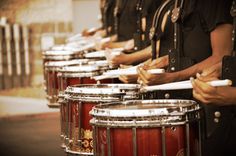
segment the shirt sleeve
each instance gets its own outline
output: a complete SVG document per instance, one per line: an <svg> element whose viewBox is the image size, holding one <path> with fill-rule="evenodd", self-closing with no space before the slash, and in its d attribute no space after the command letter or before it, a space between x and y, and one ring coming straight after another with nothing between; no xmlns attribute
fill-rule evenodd
<svg viewBox="0 0 236 156"><path fill-rule="evenodd" d="M232 3L232 0L200 0L199 11L201 15L202 22L204 23L204 28L205 26L206 31L210 32L214 30L218 25L223 24L232 24L232 16L230 15L230 11Z"/></svg>

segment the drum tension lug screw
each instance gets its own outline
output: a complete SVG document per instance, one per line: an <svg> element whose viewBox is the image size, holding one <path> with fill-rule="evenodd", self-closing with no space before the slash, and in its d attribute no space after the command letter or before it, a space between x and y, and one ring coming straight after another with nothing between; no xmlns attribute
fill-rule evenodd
<svg viewBox="0 0 236 156"><path fill-rule="evenodd" d="M167 93L164 95L166 99L169 99L170 98L170 94L168 93Z"/></svg>

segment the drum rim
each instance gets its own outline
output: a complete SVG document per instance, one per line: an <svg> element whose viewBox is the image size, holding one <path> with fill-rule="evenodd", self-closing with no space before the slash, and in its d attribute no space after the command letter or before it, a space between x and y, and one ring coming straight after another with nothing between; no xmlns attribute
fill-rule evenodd
<svg viewBox="0 0 236 156"><path fill-rule="evenodd" d="M76 85L68 86L65 92L66 93L71 94L84 95L106 95L106 94L113 95L115 93L125 93L125 90L130 91L138 90L140 86L141 85L135 84L80 84ZM105 94L104 93L103 91L106 91ZM128 87L130 88L127 88Z"/></svg>
<svg viewBox="0 0 236 156"><path fill-rule="evenodd" d="M160 103L164 103L164 105L165 105L169 104L171 107L176 105L177 103L180 104L182 103L180 102L184 102L185 106L188 102L190 105L186 107L183 108L186 108L195 106L194 109L190 109L193 111L201 109L200 108L199 104L195 101L194 100L174 99L156 99L152 100L132 100L119 102L115 102L111 103L101 104L94 106L90 113L93 117L97 117L118 118L123 118L124 116L124 114L120 112L122 111L129 114L128 115L124 117L136 117L134 118L141 117L148 117L152 116L161 115L165 116L166 115L170 115L169 111L165 108L164 107L158 108L138 109L131 109L123 110L125 109L119 110L115 109L111 109L107 108L110 106L121 105L127 105L140 103L145 104L150 104L155 103L159 105L160 107ZM176 113L171 113L171 114L176 115L183 114L178 112ZM161 114L156 114L159 113Z"/></svg>
<svg viewBox="0 0 236 156"><path fill-rule="evenodd" d="M77 72L75 73L80 72L91 72L100 71L100 70L99 66L85 65L71 65L73 66L68 66L62 67L60 71L58 71L62 73L71 72ZM86 67L86 71L85 69Z"/></svg>
<svg viewBox="0 0 236 156"><path fill-rule="evenodd" d="M96 88L99 86L105 86L118 88L123 89L127 89L125 88L130 89L136 89L140 87L140 85L138 84L131 84L115 83L116 84L112 83L107 83L105 84L78 84L70 86L68 87L75 88L82 88L96 86ZM119 88L122 87L123 87L124 85L124 88Z"/></svg>
<svg viewBox="0 0 236 156"><path fill-rule="evenodd" d="M74 72L66 73L61 73L59 70L57 76L63 78L87 78L99 75L100 74L97 70L97 72L86 72L88 73L85 72L81 73L83 72L80 73L76 72L72 73Z"/></svg>
<svg viewBox="0 0 236 156"><path fill-rule="evenodd" d="M44 65L46 68L49 67L61 67L66 66L79 65L83 64L88 63L89 60L87 59L71 59L73 60L69 60L55 61L49 61L44 63Z"/></svg>

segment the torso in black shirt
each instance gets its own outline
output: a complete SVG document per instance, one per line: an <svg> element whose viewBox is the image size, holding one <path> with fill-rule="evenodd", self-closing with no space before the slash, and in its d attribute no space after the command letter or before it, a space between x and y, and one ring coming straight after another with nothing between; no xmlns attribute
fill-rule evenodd
<svg viewBox="0 0 236 156"><path fill-rule="evenodd" d="M227 0L192 0L185 4L184 9L184 13L182 18L183 50L183 56L190 58L193 62L197 63L205 59L211 55L212 51L210 39L210 32L214 30L218 24L227 23L232 23L232 19L230 13L231 1ZM168 54L168 50L173 47L173 25L170 19L171 14L170 13L164 33L163 38L162 36L161 41L160 56Z"/></svg>
<svg viewBox="0 0 236 156"><path fill-rule="evenodd" d="M137 18L136 13L136 7L138 0L120 0L122 4L121 5L121 12L119 20L119 28L118 37L118 41L124 41L129 40L133 38L133 34L136 32L137 28L136 22Z"/></svg>

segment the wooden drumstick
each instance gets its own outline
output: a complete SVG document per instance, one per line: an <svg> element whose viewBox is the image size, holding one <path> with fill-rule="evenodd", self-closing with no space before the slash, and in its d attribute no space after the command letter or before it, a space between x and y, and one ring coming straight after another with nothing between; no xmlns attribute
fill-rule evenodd
<svg viewBox="0 0 236 156"><path fill-rule="evenodd" d="M111 70L104 73L103 74L103 75L92 77L96 80L99 80L113 78L117 78L121 75L137 75L137 73L136 68L129 69L130 68L126 69ZM147 71L151 74L160 74L165 72L165 70L163 69L152 69Z"/></svg>
<svg viewBox="0 0 236 156"><path fill-rule="evenodd" d="M157 90L174 90L187 89L191 89L192 87L191 81L189 80L187 81L183 81L170 83L159 85L149 86L145 86L141 88L141 91L144 92L152 91ZM223 80L217 80L206 82L210 85L215 87L218 86L228 86L232 85L232 81L227 79Z"/></svg>
<svg viewBox="0 0 236 156"><path fill-rule="evenodd" d="M130 68L122 69L112 70L105 72L104 75L115 75L119 76L122 75L136 75L138 74L136 68L132 67ZM148 73L153 74L160 74L165 72L165 70L163 69L152 69L148 70Z"/></svg>

